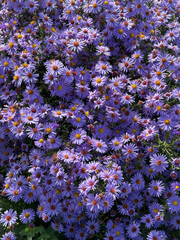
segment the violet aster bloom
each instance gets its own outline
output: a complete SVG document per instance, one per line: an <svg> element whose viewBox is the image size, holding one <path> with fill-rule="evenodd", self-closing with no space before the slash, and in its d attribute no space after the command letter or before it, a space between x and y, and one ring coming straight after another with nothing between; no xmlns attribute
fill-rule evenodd
<svg viewBox="0 0 180 240"><path fill-rule="evenodd" d="M122 146L122 143L120 139L115 137L110 143L110 147L115 151L119 150Z"/></svg>
<svg viewBox="0 0 180 240"><path fill-rule="evenodd" d="M95 68L98 73L101 74L105 75L106 74L112 70L112 66L108 63L104 62L99 62L98 65L97 63Z"/></svg>
<svg viewBox="0 0 180 240"><path fill-rule="evenodd" d="M171 222L175 228L175 229L180 230L180 215L179 214L177 215L173 215L173 219L172 217Z"/></svg>
<svg viewBox="0 0 180 240"><path fill-rule="evenodd" d="M33 221L35 216L34 210L30 209L24 209L20 215L21 216L19 216L22 223L29 223Z"/></svg>
<svg viewBox="0 0 180 240"><path fill-rule="evenodd" d="M134 145L136 144L127 144L129 145L125 145L122 150L122 154L123 153L125 157L135 158L138 154L138 152L137 154L138 148Z"/></svg>
<svg viewBox="0 0 180 240"><path fill-rule="evenodd" d="M161 196L165 188L162 182L163 181L159 181L153 180L152 181L149 186L149 191L151 196L153 196L157 197Z"/></svg>
<svg viewBox="0 0 180 240"><path fill-rule="evenodd" d="M45 63L45 64L48 71L48 72L54 76L61 75L61 74L63 71L63 67L64 67L62 63L58 60L52 60Z"/></svg>
<svg viewBox="0 0 180 240"><path fill-rule="evenodd" d="M154 223L154 219L152 218L151 214L146 214L141 218L141 222L145 223L145 224L147 228L151 228L152 227Z"/></svg>
<svg viewBox="0 0 180 240"><path fill-rule="evenodd" d="M46 211L48 215L53 216L58 216L56 215L60 214L62 206L61 207L61 203L57 202L59 201L57 200L53 201L51 203L47 203L45 207L45 211Z"/></svg>
<svg viewBox="0 0 180 240"><path fill-rule="evenodd" d="M100 226L98 222L96 221L88 221L86 227L86 228L88 232L88 233L93 234L96 232L99 232L100 228Z"/></svg>
<svg viewBox="0 0 180 240"><path fill-rule="evenodd" d="M115 199L119 196L120 192L120 191L119 187L114 184L107 184L106 189L107 194L113 197L113 199Z"/></svg>
<svg viewBox="0 0 180 240"><path fill-rule="evenodd" d="M78 39L71 39L67 45L68 45L69 49L73 51L78 52L82 51L84 47L84 43L81 39L81 41Z"/></svg>
<svg viewBox="0 0 180 240"><path fill-rule="evenodd" d="M2 225L6 227L6 226L10 226L15 224L17 219L17 212L12 210L11 208L9 211L7 209L1 216L0 221L2 224Z"/></svg>
<svg viewBox="0 0 180 240"><path fill-rule="evenodd" d="M1 240L16 240L17 239L14 234L14 233L10 231L11 232L6 233L3 235L2 236Z"/></svg>
<svg viewBox="0 0 180 240"><path fill-rule="evenodd" d="M70 140L71 138L72 143L80 145L83 143L86 137L86 132L82 129L77 129L73 131L72 131L70 135Z"/></svg>
<svg viewBox="0 0 180 240"><path fill-rule="evenodd" d="M150 232L147 236L147 240L152 240L156 238L157 239L163 239L162 236L162 235L161 231L153 230L151 231Z"/></svg>
<svg viewBox="0 0 180 240"><path fill-rule="evenodd" d="M167 203L169 207L169 211L172 213L177 212L175 213L180 213L180 197L176 195L175 195L171 197L167 200Z"/></svg>
<svg viewBox="0 0 180 240"><path fill-rule="evenodd" d="M152 169L156 172L162 173L168 166L168 164L166 160L166 157L163 155L159 154L155 154L151 156L150 159L151 159L150 161L150 165Z"/></svg>
<svg viewBox="0 0 180 240"><path fill-rule="evenodd" d="M171 130L173 128L174 124L174 122L172 118L167 116L162 116L160 117L158 122L161 129L167 131Z"/></svg>
<svg viewBox="0 0 180 240"><path fill-rule="evenodd" d="M131 180L132 186L134 190L142 190L144 188L145 184L144 178L143 177L140 173L136 173L132 179Z"/></svg>
<svg viewBox="0 0 180 240"><path fill-rule="evenodd" d="M101 140L99 140L93 139L92 144L93 147L95 151L102 153L105 153L107 150L107 145L105 144L106 143Z"/></svg>
<svg viewBox="0 0 180 240"><path fill-rule="evenodd" d="M87 206L91 212L92 211L98 212L100 209L100 202L97 196L92 194L88 194L87 199Z"/></svg>
<svg viewBox="0 0 180 240"><path fill-rule="evenodd" d="M140 228L140 223L134 222L132 222L127 228L128 238L129 236L132 240L133 239L139 235L140 231L139 226Z"/></svg>

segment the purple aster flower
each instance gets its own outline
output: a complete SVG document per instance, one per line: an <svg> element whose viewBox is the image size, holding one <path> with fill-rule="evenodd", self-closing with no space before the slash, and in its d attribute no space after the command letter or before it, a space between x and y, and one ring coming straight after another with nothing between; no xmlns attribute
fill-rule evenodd
<svg viewBox="0 0 180 240"><path fill-rule="evenodd" d="M98 222L96 221L88 221L86 224L86 229L89 234L96 234L94 233L99 232L100 228L100 226Z"/></svg>
<svg viewBox="0 0 180 240"><path fill-rule="evenodd" d="M46 62L45 65L50 75L51 74L54 76L61 75L63 71L63 67L64 67L62 63L58 60L53 60Z"/></svg>
<svg viewBox="0 0 180 240"><path fill-rule="evenodd" d="M111 148L115 151L119 150L122 146L122 143L120 139L116 137L110 142L110 144Z"/></svg>
<svg viewBox="0 0 180 240"><path fill-rule="evenodd" d="M23 192L22 188L20 188L16 186L11 186L13 187L10 187L7 191L8 198L13 201L16 202L20 200L21 197L22 199L22 192Z"/></svg>
<svg viewBox="0 0 180 240"><path fill-rule="evenodd" d="M114 199L113 196L112 196L108 194L106 196L105 194L101 200L102 209L104 213L105 213L109 212L112 207L114 203Z"/></svg>
<svg viewBox="0 0 180 240"><path fill-rule="evenodd" d="M25 202L30 203L34 202L37 198L37 194L33 191L29 190L26 190L24 194L23 199Z"/></svg>
<svg viewBox="0 0 180 240"><path fill-rule="evenodd" d="M86 181L87 191L94 190L95 190L96 185L98 182L97 177L96 176L92 176L92 177L86 179Z"/></svg>
<svg viewBox="0 0 180 240"><path fill-rule="evenodd" d="M64 232L64 228L62 224L57 220L58 221L51 222L51 225L52 229L60 233Z"/></svg>
<svg viewBox="0 0 180 240"><path fill-rule="evenodd" d="M175 213L179 213L180 211L180 197L176 195L175 195L171 197L167 200L167 203L169 207L169 211L172 213L177 212Z"/></svg>
<svg viewBox="0 0 180 240"><path fill-rule="evenodd" d="M37 147L42 148L40 147L45 148L46 144L46 141L43 135L39 135L37 136L36 137L34 143Z"/></svg>
<svg viewBox="0 0 180 240"><path fill-rule="evenodd" d="M88 193L87 200L87 204L86 202L87 207L90 211L99 212L99 211L101 208L100 204L100 200L99 200L97 195L89 194Z"/></svg>
<svg viewBox="0 0 180 240"><path fill-rule="evenodd" d="M92 142L92 146L94 150L101 153L105 153L106 152L108 147L107 147L106 143L101 140L99 140L93 139Z"/></svg>
<svg viewBox="0 0 180 240"><path fill-rule="evenodd" d="M161 231L152 230L152 232L151 230L147 236L147 240L151 240L156 239L158 240L159 238L159 240L163 239L162 236Z"/></svg>
<svg viewBox="0 0 180 240"><path fill-rule="evenodd" d="M84 46L85 46L84 41L77 39L71 39L68 43L67 45L69 49L73 51L78 53L79 52L83 50Z"/></svg>
<svg viewBox="0 0 180 240"><path fill-rule="evenodd" d="M119 187L114 184L110 184L108 183L106 187L106 190L107 194L113 197L113 199L115 199L119 196L120 192L120 191Z"/></svg>
<svg viewBox="0 0 180 240"><path fill-rule="evenodd" d="M95 68L98 73L104 75L109 72L111 72L112 68L112 66L107 62L98 62L98 64L96 64Z"/></svg>
<svg viewBox="0 0 180 240"><path fill-rule="evenodd" d="M165 189L165 188L162 181L152 180L152 181L149 185L148 191L149 190L151 196L153 196L157 197L161 196L163 192Z"/></svg>
<svg viewBox="0 0 180 240"><path fill-rule="evenodd" d="M154 216L158 214L160 212L162 212L162 208L163 209L161 205L159 203L155 202L149 205L149 209L150 213Z"/></svg>
<svg viewBox="0 0 180 240"><path fill-rule="evenodd" d="M79 128L81 129L77 129L71 132L70 137L71 142L74 144L76 144L81 145L84 141L86 138L86 133L83 129Z"/></svg>
<svg viewBox="0 0 180 240"><path fill-rule="evenodd" d="M127 144L129 145L125 145L122 150L122 152L126 158L130 158L129 157L133 159L133 158L137 157L138 153L137 154L138 148L134 145L136 144Z"/></svg>
<svg viewBox="0 0 180 240"><path fill-rule="evenodd" d="M91 149L88 145L85 144L85 145L78 146L77 151L78 152L80 153L80 159L82 159L82 161L87 161L91 159L92 158L92 154L90 153Z"/></svg>
<svg viewBox="0 0 180 240"><path fill-rule="evenodd" d="M56 201L52 201L51 203L47 203L45 207L45 213L46 211L48 215L53 216L58 216L56 215L60 214L62 206L61 205L58 200L54 200Z"/></svg>
<svg viewBox="0 0 180 240"><path fill-rule="evenodd" d="M154 223L154 219L152 218L151 214L144 214L146 215L142 216L141 221L143 224L144 222L147 228L151 228L152 227Z"/></svg>
<svg viewBox="0 0 180 240"><path fill-rule="evenodd" d="M39 74L35 74L34 71L34 67L31 66L26 68L25 69L22 74L22 78L26 84L28 84L35 83L37 80L39 76Z"/></svg>
<svg viewBox="0 0 180 240"><path fill-rule="evenodd" d="M150 159L150 165L152 169L156 172L162 173L168 166L168 164L166 160L166 157L163 155L159 154L155 154L151 156Z"/></svg>
<svg viewBox="0 0 180 240"><path fill-rule="evenodd" d="M121 190L120 196L121 198L125 198L130 192L131 194L131 185L127 182L123 182L121 186L120 187L120 192Z"/></svg>
<svg viewBox="0 0 180 240"><path fill-rule="evenodd" d="M173 215L172 220L171 218L171 222L175 228L175 229L180 230L180 215L179 214L177 215Z"/></svg>
<svg viewBox="0 0 180 240"><path fill-rule="evenodd" d="M72 125L76 127L80 127L80 128L84 126L86 121L85 116L79 113L76 113L72 120L71 121Z"/></svg>
<svg viewBox="0 0 180 240"><path fill-rule="evenodd" d="M35 216L35 214L34 210L30 209L24 209L20 215L21 216L19 216L22 223L29 223L33 221Z"/></svg>
<svg viewBox="0 0 180 240"><path fill-rule="evenodd" d="M46 145L48 149L55 149L60 147L62 143L61 139L58 137L56 137L52 135L50 136L49 136L46 142Z"/></svg>
<svg viewBox="0 0 180 240"><path fill-rule="evenodd" d="M93 77L92 84L95 88L96 87L103 86L105 83L107 79L105 76L100 77L102 76L98 76L94 78Z"/></svg>
<svg viewBox="0 0 180 240"><path fill-rule="evenodd" d="M173 182L171 185L171 189L174 191L178 191L179 193L180 189L180 182L176 181L177 182Z"/></svg>
<svg viewBox="0 0 180 240"><path fill-rule="evenodd" d="M6 227L6 226L10 226L15 224L17 219L17 212L12 210L11 208L10 210L6 210L1 216L0 221L2 224L2 225Z"/></svg>
<svg viewBox="0 0 180 240"><path fill-rule="evenodd" d="M3 235L2 236L1 240L16 240L16 238L13 232L9 231L11 232L6 233Z"/></svg>
<svg viewBox="0 0 180 240"><path fill-rule="evenodd" d="M85 231L86 230L81 228L77 230L75 234L75 240L86 240L88 235L89 234Z"/></svg>
<svg viewBox="0 0 180 240"><path fill-rule="evenodd" d="M127 233L129 238L130 237L132 239L133 239L139 235L140 231L139 226L140 228L140 224L136 222L134 222L130 223L130 224L127 228Z"/></svg>
<svg viewBox="0 0 180 240"><path fill-rule="evenodd" d="M138 173L136 173L133 177L132 179L131 177L131 181L132 187L134 190L142 190L144 188L145 184L144 178L143 178L142 174Z"/></svg>
<svg viewBox="0 0 180 240"><path fill-rule="evenodd" d="M120 63L119 63L118 67L119 65L119 69L125 72L129 71L130 69L131 67L132 69L133 60L127 57L121 60L123 61Z"/></svg>
<svg viewBox="0 0 180 240"><path fill-rule="evenodd" d="M167 116L161 116L159 119L158 123L161 129L165 131L169 131L173 128L174 124L174 122L172 118Z"/></svg>
<svg viewBox="0 0 180 240"><path fill-rule="evenodd" d="M30 13L32 13L36 11L37 9L38 11L39 6L38 2L37 2L34 0L28 0L26 3L26 7Z"/></svg>

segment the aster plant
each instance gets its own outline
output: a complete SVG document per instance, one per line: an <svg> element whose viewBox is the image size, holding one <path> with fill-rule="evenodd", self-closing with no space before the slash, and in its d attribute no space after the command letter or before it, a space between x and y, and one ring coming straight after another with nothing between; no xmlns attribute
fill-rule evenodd
<svg viewBox="0 0 180 240"><path fill-rule="evenodd" d="M107 0L2 0L0 4L0 171L0 240L43 239L108 240L173 240L180 239L180 181L180 157L179 153L180 141L180 55L179 35L180 31L179 15L180 3L176 0L129 0Z"/></svg>

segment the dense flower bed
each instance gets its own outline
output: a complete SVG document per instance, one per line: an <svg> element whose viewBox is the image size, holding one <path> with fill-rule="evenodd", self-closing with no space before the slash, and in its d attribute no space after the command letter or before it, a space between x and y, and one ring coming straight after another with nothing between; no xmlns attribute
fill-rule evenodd
<svg viewBox="0 0 180 240"><path fill-rule="evenodd" d="M0 219L2 240L30 239L70 239L81 240L92 239L107 240L144 239L149 240L180 239L180 187L179 176L180 160L179 155L180 137L180 89L179 85L180 61L179 53L180 41L180 26L178 19L180 4L175 0L134 0L130 1L98 0L1 0L0 11L0 151L1 210ZM46 234L39 234L47 229ZM48 231L52 231L49 237ZM49 225L54 231L50 230Z"/></svg>

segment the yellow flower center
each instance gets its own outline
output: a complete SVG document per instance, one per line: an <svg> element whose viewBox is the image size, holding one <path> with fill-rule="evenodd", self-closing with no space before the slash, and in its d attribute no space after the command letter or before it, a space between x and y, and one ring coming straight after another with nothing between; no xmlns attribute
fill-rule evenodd
<svg viewBox="0 0 180 240"><path fill-rule="evenodd" d="M81 138L81 134L77 134L75 135L76 139L80 139Z"/></svg>
<svg viewBox="0 0 180 240"><path fill-rule="evenodd" d="M104 131L103 127L102 129L101 127L99 130L99 133L103 133Z"/></svg>
<svg viewBox="0 0 180 240"><path fill-rule="evenodd" d="M9 44L9 48L10 46L12 48L14 45L11 41Z"/></svg>
<svg viewBox="0 0 180 240"><path fill-rule="evenodd" d="M43 211L43 206L39 206L39 211Z"/></svg>
<svg viewBox="0 0 180 240"><path fill-rule="evenodd" d="M155 83L155 84L159 86L161 83L158 79Z"/></svg>
<svg viewBox="0 0 180 240"><path fill-rule="evenodd" d="M118 32L120 34L124 33L123 32L123 29L119 29Z"/></svg>
<svg viewBox="0 0 180 240"><path fill-rule="evenodd" d="M111 98L108 96L109 95L105 96L105 100L107 101Z"/></svg>
<svg viewBox="0 0 180 240"><path fill-rule="evenodd" d="M178 201L173 201L173 205L177 206L178 205Z"/></svg>
<svg viewBox="0 0 180 240"><path fill-rule="evenodd" d="M50 128L46 128L46 132L49 133L51 132L51 129Z"/></svg>
<svg viewBox="0 0 180 240"><path fill-rule="evenodd" d="M163 108L161 106L157 106L157 108L155 108L159 111Z"/></svg>
<svg viewBox="0 0 180 240"><path fill-rule="evenodd" d="M42 139L40 139L39 142L42 143L45 141Z"/></svg>
<svg viewBox="0 0 180 240"><path fill-rule="evenodd" d="M134 83L132 86L133 89L136 89L137 87L136 83L135 85Z"/></svg>
<svg viewBox="0 0 180 240"><path fill-rule="evenodd" d="M21 39L22 37L22 35L20 34L16 36L18 37L16 38Z"/></svg>
<svg viewBox="0 0 180 240"><path fill-rule="evenodd" d="M73 106L71 109L71 111L75 111L76 109L77 108Z"/></svg>
<svg viewBox="0 0 180 240"><path fill-rule="evenodd" d="M58 90L62 90L63 89L62 85L59 85L58 88Z"/></svg>
<svg viewBox="0 0 180 240"><path fill-rule="evenodd" d="M56 194L60 194L61 191L58 189L56 189Z"/></svg>
<svg viewBox="0 0 180 240"><path fill-rule="evenodd" d="M27 211L27 214L26 212L24 216L27 218L31 217L30 216L30 215Z"/></svg>
<svg viewBox="0 0 180 240"><path fill-rule="evenodd" d="M77 117L76 121L79 122L81 121L81 118L79 117Z"/></svg>
<svg viewBox="0 0 180 240"><path fill-rule="evenodd" d="M114 143L115 146L119 146L119 142L117 141L115 142Z"/></svg>
<svg viewBox="0 0 180 240"><path fill-rule="evenodd" d="M13 176L13 174L11 172L9 175L9 178L12 178Z"/></svg>
<svg viewBox="0 0 180 240"><path fill-rule="evenodd" d="M61 115L61 111L57 111L57 113L56 111L57 115Z"/></svg>
<svg viewBox="0 0 180 240"><path fill-rule="evenodd" d="M101 78L97 78L96 82L99 83L101 83Z"/></svg>
<svg viewBox="0 0 180 240"><path fill-rule="evenodd" d="M170 120L167 119L163 122L167 125L170 124Z"/></svg>
<svg viewBox="0 0 180 240"><path fill-rule="evenodd" d="M156 207L154 210L155 213L158 213L158 209Z"/></svg>
<svg viewBox="0 0 180 240"><path fill-rule="evenodd" d="M7 67L9 65L8 62L4 62L4 66Z"/></svg>

